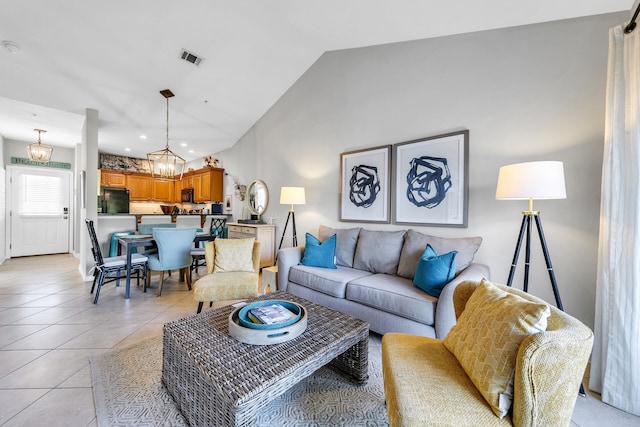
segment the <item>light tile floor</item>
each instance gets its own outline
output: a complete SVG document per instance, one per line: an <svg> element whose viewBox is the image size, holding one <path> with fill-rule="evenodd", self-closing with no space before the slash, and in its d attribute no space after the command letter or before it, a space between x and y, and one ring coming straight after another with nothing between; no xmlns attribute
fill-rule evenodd
<svg viewBox="0 0 640 427"><path fill-rule="evenodd" d="M117 289L113 282L104 286L97 305L92 304L92 297L89 293L91 282L82 282L78 269L78 260L69 254L8 259L0 267L0 426L97 426L91 382L89 358L115 348L122 348L153 336L161 335L163 323L196 313L196 305L185 283L177 283L177 272L166 282L160 299L155 296L156 275L152 281L153 288L145 294L132 283L131 298L124 300L124 285ZM600 402L598 394L589 393L587 397L577 399L572 426L640 426L640 417L632 416Z"/></svg>

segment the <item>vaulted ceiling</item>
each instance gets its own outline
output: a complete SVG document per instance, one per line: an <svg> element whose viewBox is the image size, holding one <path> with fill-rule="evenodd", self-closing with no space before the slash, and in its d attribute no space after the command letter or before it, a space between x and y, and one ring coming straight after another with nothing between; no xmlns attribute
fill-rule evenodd
<svg viewBox="0 0 640 427"><path fill-rule="evenodd" d="M41 139L47 144L71 147L80 142L85 108L99 110L99 149L106 152L144 158L147 152L162 148L166 142L166 100L158 91L169 88L175 95L169 102L170 147L190 161L230 147L270 108L323 53L329 51L420 39L628 10L632 8L632 0L540 0L536 1L498 0L452 0L445 2L418 0L183 0L84 0L0 0L0 97L0 132L5 138L24 141L36 141L35 127L49 130ZM183 48L203 58L199 66L179 59Z"/></svg>

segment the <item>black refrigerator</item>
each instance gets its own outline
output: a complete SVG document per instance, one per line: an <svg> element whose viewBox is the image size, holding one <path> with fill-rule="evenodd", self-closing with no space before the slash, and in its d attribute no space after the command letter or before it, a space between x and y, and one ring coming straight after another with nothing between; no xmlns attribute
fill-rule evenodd
<svg viewBox="0 0 640 427"><path fill-rule="evenodd" d="M129 213L129 190L121 188L103 188L101 191L101 201L102 213L113 214Z"/></svg>

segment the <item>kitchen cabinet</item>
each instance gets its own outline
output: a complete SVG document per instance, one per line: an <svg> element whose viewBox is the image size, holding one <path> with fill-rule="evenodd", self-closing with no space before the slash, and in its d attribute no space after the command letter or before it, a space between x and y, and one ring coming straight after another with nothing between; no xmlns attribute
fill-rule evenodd
<svg viewBox="0 0 640 427"><path fill-rule="evenodd" d="M274 266L275 250L275 225L263 224L250 224L228 223L228 238L254 238L261 243L261 248L260 267L270 266Z"/></svg>
<svg viewBox="0 0 640 427"><path fill-rule="evenodd" d="M125 188L126 186L126 175L121 171L117 171L106 169L100 169L100 186L104 187Z"/></svg>
<svg viewBox="0 0 640 427"><path fill-rule="evenodd" d="M223 185L224 169L216 168L206 168L199 171L193 175L194 202L198 203L207 202L223 202Z"/></svg>
<svg viewBox="0 0 640 427"><path fill-rule="evenodd" d="M174 199L174 181L161 180L157 179L152 179L152 197L151 197L153 201L166 202L171 203Z"/></svg>
<svg viewBox="0 0 640 427"><path fill-rule="evenodd" d="M130 201L147 201L169 203L181 203L181 190L190 188L194 190L194 203L223 202L223 190L224 168L205 168L198 170L186 172L181 181L171 181L153 178L150 174L118 170L100 169L100 185L104 187L127 188L130 192Z"/></svg>
<svg viewBox="0 0 640 427"><path fill-rule="evenodd" d="M130 201L150 201L152 198L152 179L150 175L144 174L132 174L130 175L126 175L126 187L130 193Z"/></svg>

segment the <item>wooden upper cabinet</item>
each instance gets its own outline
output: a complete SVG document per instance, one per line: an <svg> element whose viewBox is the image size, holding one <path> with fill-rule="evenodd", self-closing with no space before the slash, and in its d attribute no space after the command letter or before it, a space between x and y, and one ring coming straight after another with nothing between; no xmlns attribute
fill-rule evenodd
<svg viewBox="0 0 640 427"><path fill-rule="evenodd" d="M126 178L125 174L121 171L117 171L106 169L101 169L100 178L100 185L105 187L126 188Z"/></svg>
<svg viewBox="0 0 640 427"><path fill-rule="evenodd" d="M130 192L130 201L150 201L152 198L152 179L150 175L142 174L134 174L126 176L126 187Z"/></svg>
<svg viewBox="0 0 640 427"><path fill-rule="evenodd" d="M173 181L174 187L174 193L172 202L181 203L181 193L183 186L183 180L179 180L174 182Z"/></svg>
<svg viewBox="0 0 640 427"><path fill-rule="evenodd" d="M194 175L194 202L198 203L205 202L223 202L223 183L224 169L216 168L205 168Z"/></svg>
<svg viewBox="0 0 640 427"><path fill-rule="evenodd" d="M223 187L224 169L218 168L205 168L199 170L187 172L181 181L170 181L152 178L150 174L104 169L100 169L100 185L104 187L113 187L129 189L131 201L152 201L170 203L181 203L181 189L192 188L194 191L194 203L223 202Z"/></svg>
<svg viewBox="0 0 640 427"><path fill-rule="evenodd" d="M174 189L175 185L174 181L161 180L157 179L152 179L153 189L152 198L154 201L169 202L173 202L174 198Z"/></svg>

